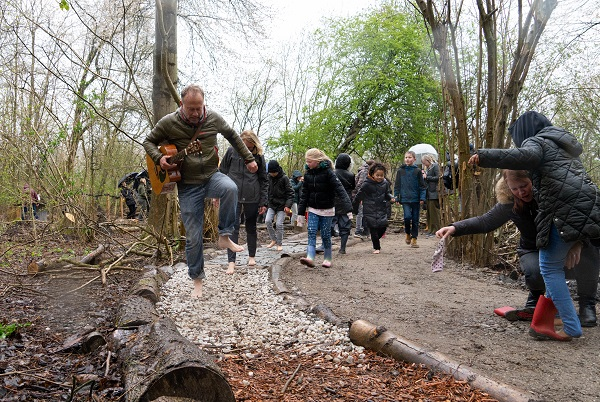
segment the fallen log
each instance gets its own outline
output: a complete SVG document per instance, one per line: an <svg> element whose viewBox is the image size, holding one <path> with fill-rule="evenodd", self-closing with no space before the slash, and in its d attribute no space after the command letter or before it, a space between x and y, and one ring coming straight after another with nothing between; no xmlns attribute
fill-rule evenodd
<svg viewBox="0 0 600 402"><path fill-rule="evenodd" d="M82 264L93 264L96 258L102 254L105 250L105 246L101 243L97 248L97 249L83 257L79 262Z"/></svg>
<svg viewBox="0 0 600 402"><path fill-rule="evenodd" d="M446 356L438 352L428 350L406 339L394 334L382 327L378 327L364 320L357 320L352 323L349 334L351 341L358 345L392 357L397 360L420 364L452 376L457 380L469 383L472 387L482 390L499 401L522 402L529 402L540 401L532 395L507 385L487 378L473 371L468 367L452 361Z"/></svg>
<svg viewBox="0 0 600 402"><path fill-rule="evenodd" d="M144 297L137 295L132 295L128 297L121 303L116 321L116 327L122 329L134 329L144 325L148 325L157 320L159 316L158 312L156 311L154 302Z"/></svg>
<svg viewBox="0 0 600 402"><path fill-rule="evenodd" d="M150 267L152 268L144 272L142 276L131 291L132 294L143 297L149 300L153 303L157 303L160 298L160 287L168 280L168 276L164 272L159 270L154 267Z"/></svg>
<svg viewBox="0 0 600 402"><path fill-rule="evenodd" d="M162 398L188 398L188 400L207 402L234 402L235 398L230 386L214 362L212 358L187 339L180 335L174 322L168 318L162 318L148 325L140 326L138 331L130 331L119 355L124 369L125 397L126 402L153 401Z"/></svg>

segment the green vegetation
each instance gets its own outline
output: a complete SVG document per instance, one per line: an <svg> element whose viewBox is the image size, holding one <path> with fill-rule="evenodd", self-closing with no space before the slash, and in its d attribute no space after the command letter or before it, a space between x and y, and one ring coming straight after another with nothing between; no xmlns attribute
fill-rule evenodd
<svg viewBox="0 0 600 402"><path fill-rule="evenodd" d="M10 324L0 324L0 339L4 339L8 338L17 332L20 328L24 328L29 326L32 324L30 323L21 324L17 323L12 323Z"/></svg>

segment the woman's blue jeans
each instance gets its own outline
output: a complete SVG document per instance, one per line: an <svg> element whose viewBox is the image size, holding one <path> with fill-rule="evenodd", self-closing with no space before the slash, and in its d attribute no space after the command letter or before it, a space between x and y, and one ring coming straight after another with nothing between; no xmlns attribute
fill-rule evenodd
<svg viewBox="0 0 600 402"><path fill-rule="evenodd" d="M186 232L186 244L185 249L189 276L193 279L205 279L203 248L204 204L206 198L220 199L218 231L220 236L232 236L236 220L236 211L238 195L238 190L235 182L221 172L215 172L205 184L192 184L186 185L178 184L178 193L181 216Z"/></svg>
<svg viewBox="0 0 600 402"><path fill-rule="evenodd" d="M582 328L567 285L565 276L564 267L567 254L574 242L565 243L561 238L556 227L552 224L550 230L548 246L539 250L539 256L540 270L545 283L547 296L551 298L559 313L559 315L563 322L563 329L566 334L573 337L580 337L582 334Z"/></svg>

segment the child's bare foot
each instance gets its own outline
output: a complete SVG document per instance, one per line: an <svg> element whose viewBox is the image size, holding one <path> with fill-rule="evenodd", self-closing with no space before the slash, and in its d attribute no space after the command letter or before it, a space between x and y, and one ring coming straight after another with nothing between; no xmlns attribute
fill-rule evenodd
<svg viewBox="0 0 600 402"><path fill-rule="evenodd" d="M283 249L281 245L278 245L277 247L277 251L282 251Z"/></svg>
<svg viewBox="0 0 600 402"><path fill-rule="evenodd" d="M374 249L373 254L380 254L380 250L375 250Z"/></svg>
<svg viewBox="0 0 600 402"><path fill-rule="evenodd" d="M218 246L223 249L228 249L232 251L233 252L240 252L244 250L244 247L241 246L235 243L226 235L220 235L219 238L218 242Z"/></svg>
<svg viewBox="0 0 600 402"><path fill-rule="evenodd" d="M235 262L229 262L228 265L228 267L225 273L230 275L234 274L235 268Z"/></svg>
<svg viewBox="0 0 600 402"><path fill-rule="evenodd" d="M194 289L191 293L191 297L194 298L201 298L202 296L202 279L195 279L193 280L194 284Z"/></svg>
<svg viewBox="0 0 600 402"><path fill-rule="evenodd" d="M250 257L249 256L247 265L250 266L255 266L256 264L255 257Z"/></svg>
<svg viewBox="0 0 600 402"><path fill-rule="evenodd" d="M276 245L276 241L272 241L265 247L267 248L271 248Z"/></svg>

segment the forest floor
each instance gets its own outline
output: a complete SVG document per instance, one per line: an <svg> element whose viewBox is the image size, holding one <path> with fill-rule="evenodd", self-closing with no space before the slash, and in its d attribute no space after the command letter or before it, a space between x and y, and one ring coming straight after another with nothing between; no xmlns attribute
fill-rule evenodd
<svg viewBox="0 0 600 402"><path fill-rule="evenodd" d="M584 337L569 343L535 341L527 335L528 323L510 322L493 314L493 308L506 305L520 306L527 297L521 280L508 279L508 272L471 268L446 259L443 272L431 273L431 261L437 240L419 238L420 248L414 249L404 244L402 236L391 231L382 242L382 254L372 255L370 242L354 239L346 255L335 255L332 269L306 269L294 258L284 266L280 278L290 290L313 304L324 303L346 324L361 318L430 349L435 350L489 378L531 393L532 397L552 401L599 401L600 385L596 379L600 363L600 328L584 328ZM128 269L113 270L103 286L95 270L71 270L28 275L27 265L42 258L81 258L99 245L82 243L63 235L43 236L43 226L34 231L24 221L5 226L0 237L0 328L21 324L15 333L3 340L0 331L0 401L46 401L50 400L103 401L124 400L122 374L117 358L106 344L87 355L63 348L70 336L96 330L108 338L114 329L116 309L142 272ZM264 352L250 361L242 355L218 362L226 378L239 378L239 373L253 370L254 381L252 391L240 381L229 381L238 400L254 401L393 400L414 400L491 401L489 396L447 376L440 376L427 368L366 352L361 364L346 364L341 372L328 357L317 354L309 357ZM106 252L113 257L124 251L132 239L125 232ZM145 265L158 263L140 255L129 262L128 267L141 270Z"/></svg>

